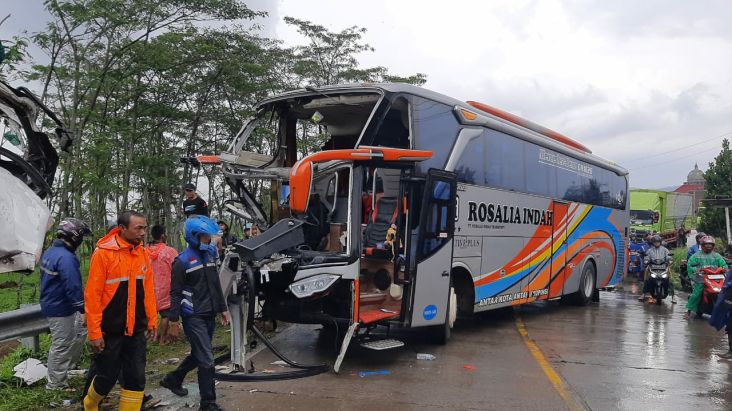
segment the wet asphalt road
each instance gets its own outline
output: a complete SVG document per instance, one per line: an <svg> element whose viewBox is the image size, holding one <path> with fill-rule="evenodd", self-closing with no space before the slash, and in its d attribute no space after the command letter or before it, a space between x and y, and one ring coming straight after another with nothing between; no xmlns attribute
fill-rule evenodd
<svg viewBox="0 0 732 411"><path fill-rule="evenodd" d="M626 286L626 291L601 292L601 302L587 307L564 306L556 302L535 303L508 312L485 315L459 323L446 347L424 343L424 335L414 331L397 333L408 345L402 349L382 352L369 351L352 344L340 375L332 372L298 380L251 383L220 382L217 386L220 404L225 410L250 409L262 410L301 409L305 410L454 409L479 410L494 409L550 410L577 409L610 410L620 409L697 410L732 409L731 362L720 360L717 355L726 350L726 337L701 320L683 321L685 294L680 295L678 306L667 301L661 306L642 304L636 301L635 287ZM336 356L333 339L313 327L295 326L280 333L276 339L277 346L294 359L302 362L333 361ZM276 360L267 350L254 357L255 368L281 372L280 366L270 364ZM417 352L430 353L437 357L434 361L416 360ZM358 372L387 370L390 374L359 377ZM517 322L524 323L528 336L520 336ZM531 353L532 345L541 352Z"/></svg>

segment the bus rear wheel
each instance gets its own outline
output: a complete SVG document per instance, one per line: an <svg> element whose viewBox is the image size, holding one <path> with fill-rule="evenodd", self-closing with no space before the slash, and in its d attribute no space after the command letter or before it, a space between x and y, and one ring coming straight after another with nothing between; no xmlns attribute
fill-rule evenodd
<svg viewBox="0 0 732 411"><path fill-rule="evenodd" d="M594 264L588 260L585 264L582 270L579 287L579 290L575 293L569 296L572 304L580 306L585 306L590 303L596 290L596 272Z"/></svg>

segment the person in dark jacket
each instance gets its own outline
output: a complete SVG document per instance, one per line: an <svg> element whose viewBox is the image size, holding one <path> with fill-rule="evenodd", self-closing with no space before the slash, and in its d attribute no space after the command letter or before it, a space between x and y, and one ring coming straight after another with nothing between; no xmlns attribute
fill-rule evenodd
<svg viewBox="0 0 732 411"><path fill-rule="evenodd" d="M195 184L189 183L184 186L184 192L185 198L182 205L185 216L189 217L193 215L198 215L209 216L209 211L207 203L197 194Z"/></svg>
<svg viewBox="0 0 732 411"><path fill-rule="evenodd" d="M732 270L729 270L726 276L724 285L722 290L719 294L711 315L710 324L718 330L725 328L728 338L729 351L719 356L724 359L732 360Z"/></svg>
<svg viewBox="0 0 732 411"><path fill-rule="evenodd" d="M40 287L40 303L43 314L47 317L51 336L51 345L48 356L48 378L47 389L61 389L68 388L67 378L68 370L78 362L86 337L84 311L84 300L79 261L75 253L83 238L91 233L89 226L83 221L73 218L66 218L60 222L53 245L42 255L40 269L41 278Z"/></svg>
<svg viewBox="0 0 732 411"><path fill-rule="evenodd" d="M221 324L226 326L229 322L229 314L217 271L217 248L212 240L212 236L220 235L217 223L206 216L190 216L186 222L185 229L185 238L189 247L179 255L173 263L171 285L171 305L168 316L170 323L170 332L174 337L179 330L178 321L182 316L183 329L191 345L191 352L176 369L163 378L160 385L180 396L185 396L188 392L182 385L185 376L194 369L198 367L198 382L201 399L200 410L221 410L216 403L212 341L216 315L222 314Z"/></svg>

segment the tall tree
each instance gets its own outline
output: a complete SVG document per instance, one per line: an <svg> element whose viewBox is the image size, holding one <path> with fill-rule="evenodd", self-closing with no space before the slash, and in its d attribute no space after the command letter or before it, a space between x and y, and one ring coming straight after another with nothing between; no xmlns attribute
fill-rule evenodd
<svg viewBox="0 0 732 411"><path fill-rule="evenodd" d="M730 150L730 145L729 140L724 139L722 145L722 150L713 161L709 164L709 168L705 173L705 186L707 198L732 198L732 150ZM711 234L718 237L726 236L726 223L723 209L705 208L701 214L701 221L700 228L703 232Z"/></svg>
<svg viewBox="0 0 732 411"><path fill-rule="evenodd" d="M321 25L291 17L284 17L285 22L295 27L299 33L307 39L308 44L294 48L291 53L295 58L291 71L300 77L298 86L308 85L313 86L321 86L331 84L359 82L405 82L422 86L426 81L426 75L422 73L401 77L389 73L387 68L380 66L368 68L361 68L358 61L358 54L375 50L361 38L367 32L366 28L355 26L350 27L338 32L332 32Z"/></svg>

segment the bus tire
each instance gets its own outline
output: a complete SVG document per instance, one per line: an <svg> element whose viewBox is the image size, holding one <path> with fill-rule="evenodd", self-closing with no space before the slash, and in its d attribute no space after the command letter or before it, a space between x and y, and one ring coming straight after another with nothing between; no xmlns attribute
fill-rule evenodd
<svg viewBox="0 0 732 411"><path fill-rule="evenodd" d="M445 321L443 324L432 327L431 333L434 343L441 345L445 345L451 337L451 331L457 317L457 300L455 290L451 283L451 285L446 310Z"/></svg>
<svg viewBox="0 0 732 411"><path fill-rule="evenodd" d="M579 290L570 296L570 302L575 305L580 306L585 306L590 303L596 290L596 270L593 262L587 261L583 267L579 285Z"/></svg>

